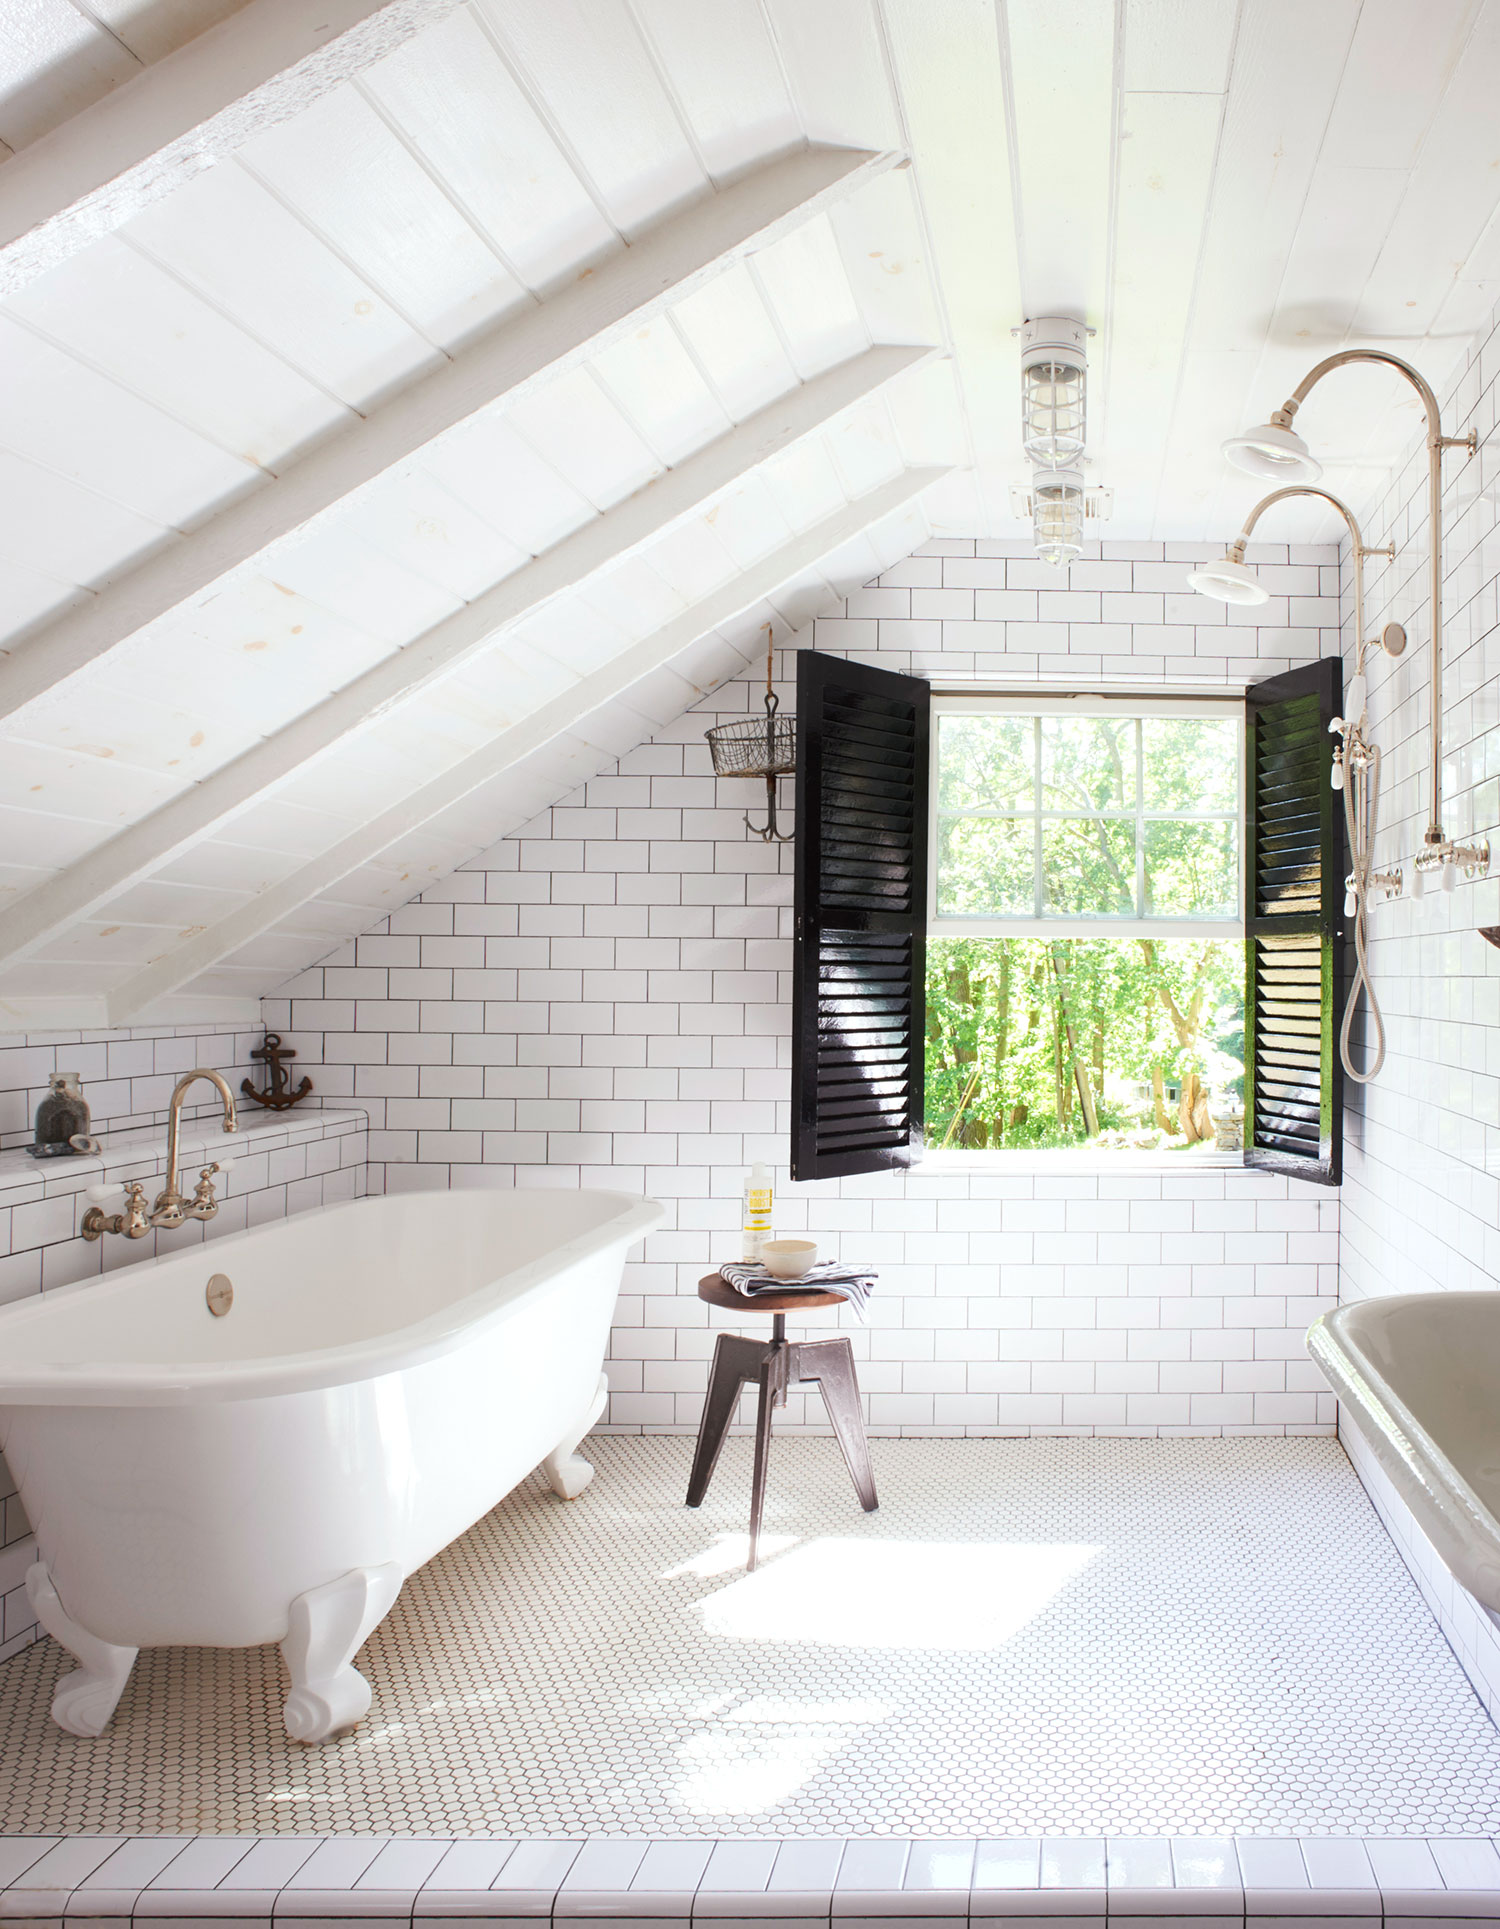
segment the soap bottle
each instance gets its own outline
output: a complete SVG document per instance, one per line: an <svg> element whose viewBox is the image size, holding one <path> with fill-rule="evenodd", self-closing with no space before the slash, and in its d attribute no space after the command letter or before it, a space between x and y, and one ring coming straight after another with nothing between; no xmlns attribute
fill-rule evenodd
<svg viewBox="0 0 1500 1929"><path fill-rule="evenodd" d="M750 1170L743 1189L742 1212L743 1239L742 1258L747 1264L761 1261L763 1244L770 1235L772 1226L773 1188L771 1172L764 1162L756 1162Z"/></svg>

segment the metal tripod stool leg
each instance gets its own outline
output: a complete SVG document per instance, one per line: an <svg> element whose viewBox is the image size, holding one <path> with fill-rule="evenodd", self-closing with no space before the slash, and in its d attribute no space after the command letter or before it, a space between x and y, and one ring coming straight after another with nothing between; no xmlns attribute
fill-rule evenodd
<svg viewBox="0 0 1500 1929"><path fill-rule="evenodd" d="M747 1572L757 1568L765 1503L774 1408L785 1405L791 1384L816 1380L846 1464L865 1512L878 1507L870 1454L864 1428L852 1348L846 1338L798 1342L787 1341L785 1312L842 1304L837 1296L805 1291L745 1298L716 1273L699 1282L699 1295L710 1304L774 1316L771 1339L764 1343L725 1333L717 1339L688 1489L687 1504L697 1507L704 1498L744 1386L753 1381L758 1387Z"/></svg>

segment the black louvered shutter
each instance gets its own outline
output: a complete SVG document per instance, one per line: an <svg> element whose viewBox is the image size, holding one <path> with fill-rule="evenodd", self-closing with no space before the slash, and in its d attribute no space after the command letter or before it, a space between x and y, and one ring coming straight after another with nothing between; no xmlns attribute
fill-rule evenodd
<svg viewBox="0 0 1500 1929"><path fill-rule="evenodd" d="M1340 915L1345 871L1342 808L1331 783L1332 743L1328 727L1341 705L1341 663L1329 657L1255 685L1247 693L1247 837L1248 890L1245 1080L1246 1092L1245 1163L1332 1185L1341 1179L1343 1081L1336 1036L1342 991Z"/></svg>
<svg viewBox="0 0 1500 1929"><path fill-rule="evenodd" d="M795 920L791 1175L794 1181L836 1177L907 1165L921 1153L923 1118L929 687L926 682L805 650L798 656Z"/></svg>

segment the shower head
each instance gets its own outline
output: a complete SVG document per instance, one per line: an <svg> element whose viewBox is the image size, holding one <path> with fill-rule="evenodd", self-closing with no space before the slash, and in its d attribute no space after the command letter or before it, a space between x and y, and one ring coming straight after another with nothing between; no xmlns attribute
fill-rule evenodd
<svg viewBox="0 0 1500 1929"><path fill-rule="evenodd" d="M1269 422L1226 441L1222 445L1224 455L1234 467L1257 478L1289 482L1314 482L1321 476L1321 466L1311 454L1305 442L1290 427L1273 419Z"/></svg>
<svg viewBox="0 0 1500 1929"><path fill-rule="evenodd" d="M1230 553L1219 561L1207 564L1189 573L1186 579L1191 589L1221 602L1240 605L1263 604L1269 600L1269 592L1261 585L1254 572Z"/></svg>

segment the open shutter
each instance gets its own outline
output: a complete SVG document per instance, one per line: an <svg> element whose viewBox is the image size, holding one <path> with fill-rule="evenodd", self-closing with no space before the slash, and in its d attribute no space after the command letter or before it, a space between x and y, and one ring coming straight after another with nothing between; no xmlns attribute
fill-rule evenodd
<svg viewBox="0 0 1500 1929"><path fill-rule="evenodd" d="M791 1176L795 1181L842 1176L907 1165L921 1152L923 1114L929 687L924 681L805 650L798 655L795 914Z"/></svg>
<svg viewBox="0 0 1500 1929"><path fill-rule="evenodd" d="M1331 784L1332 744L1328 727L1341 705L1341 663L1329 657L1262 682L1247 691L1247 835L1248 893L1245 1078L1246 1090L1245 1163L1332 1185L1341 1179L1343 1081L1336 1036L1342 994L1340 917L1345 866L1342 812Z"/></svg>

